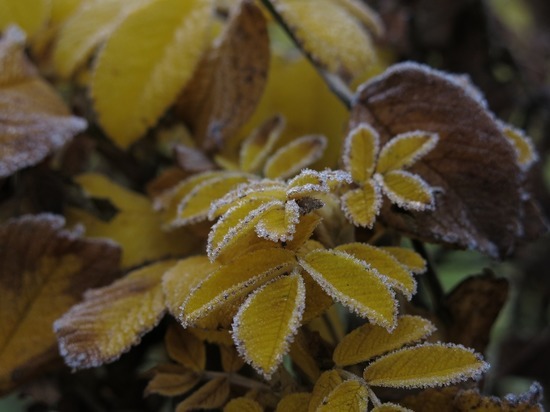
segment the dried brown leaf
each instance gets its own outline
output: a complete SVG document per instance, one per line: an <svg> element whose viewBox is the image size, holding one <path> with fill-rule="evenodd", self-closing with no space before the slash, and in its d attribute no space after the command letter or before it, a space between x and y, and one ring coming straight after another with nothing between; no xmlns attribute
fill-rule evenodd
<svg viewBox="0 0 550 412"><path fill-rule="evenodd" d="M0 228L0 344L0 393L5 393L48 367L51 362L58 359L56 340L51 323L81 299L82 292L89 288L104 285L117 276L121 251L113 243L106 241L81 239L79 230L71 231L63 229L65 219L49 214L26 216L9 221Z"/></svg>
<svg viewBox="0 0 550 412"><path fill-rule="evenodd" d="M421 130L438 134L440 138L436 148L412 166L410 170L425 179L431 187L437 188L435 210L431 212L395 211L387 203L382 212L382 218L388 224L410 235L426 240L471 249L476 249L493 256L504 255L512 251L516 240L522 233L520 188L521 172L517 164L513 147L507 142L497 121L471 85L458 78L415 63L404 63L393 66L382 75L363 84L355 99L352 116L352 128L361 122L369 122L380 134L382 145L393 136L417 130Z"/></svg>
<svg viewBox="0 0 550 412"><path fill-rule="evenodd" d="M266 82L270 56L269 51L269 41L265 19L260 9L250 0L243 0L234 12L219 42L201 62L197 71L180 98L179 111L191 127L202 147L208 150L220 148L226 139L234 134L246 121L253 112L262 94Z"/></svg>
<svg viewBox="0 0 550 412"><path fill-rule="evenodd" d="M82 119L71 115L65 104L52 88L39 76L37 71L24 54L25 40L24 34L18 29L14 27L9 27L0 41L0 106L0 177L8 176L20 169L36 164L60 148L74 136L86 128L86 122Z"/></svg>

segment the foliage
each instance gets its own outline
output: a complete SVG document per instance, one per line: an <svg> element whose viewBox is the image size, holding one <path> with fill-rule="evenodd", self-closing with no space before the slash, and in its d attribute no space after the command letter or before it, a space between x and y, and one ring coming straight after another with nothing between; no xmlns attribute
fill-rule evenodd
<svg viewBox="0 0 550 412"><path fill-rule="evenodd" d="M67 373L60 360L75 371L100 367L106 372L138 353L140 359L121 374L126 382L138 372L147 401L136 408L149 411L168 404L176 410L277 411L542 410L540 384L517 398L485 396L481 379L490 366L483 358L496 319L507 299L508 282L489 271L465 280L446 296L424 242L481 252L495 259L512 255L521 244L543 234L547 227L537 186L542 158L529 135L493 114L481 91L466 77L440 71L420 62L395 62L388 27L393 21L361 0L136 0L40 0L37 7L26 7L17 0L0 0L2 35L0 39L0 163L1 184L0 269L0 393L52 385L59 392ZM47 201L32 192L46 182ZM95 376L79 371L74 378Z"/></svg>

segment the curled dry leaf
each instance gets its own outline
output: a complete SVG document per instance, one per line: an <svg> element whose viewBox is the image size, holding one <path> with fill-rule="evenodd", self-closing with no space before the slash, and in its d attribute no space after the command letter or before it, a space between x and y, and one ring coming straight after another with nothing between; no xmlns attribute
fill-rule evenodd
<svg viewBox="0 0 550 412"><path fill-rule="evenodd" d="M110 285L102 288L86 291L83 302L74 306L53 324L58 339L60 352L69 366L76 369L92 368L114 361L140 341L142 336L158 324L166 309L161 283L162 275L176 262L172 261L162 261L132 272Z"/></svg>
<svg viewBox="0 0 550 412"><path fill-rule="evenodd" d="M270 60L269 43L266 21L259 7L251 0L240 1L231 17L219 43L203 58L196 72L181 96L178 110L189 124L201 146L208 150L218 149L222 147L227 138L231 137L248 119L255 109L265 87Z"/></svg>
<svg viewBox="0 0 550 412"><path fill-rule="evenodd" d="M34 216L27 216L9 221L0 228L0 290L2 297L0 301L0 393L4 393L41 371L58 358L55 335L52 330L52 323L81 298L82 293L88 288L101 286L113 280L118 274L120 251L112 242L81 239L79 231L63 230L64 219L53 215L43 214Z"/></svg>
<svg viewBox="0 0 550 412"><path fill-rule="evenodd" d="M18 29L14 27L9 27L0 41L0 65L2 69L0 73L0 177L5 177L23 168L36 164L60 148L75 135L86 128L86 122L82 119L70 115L69 111L61 99L56 93L38 74L36 70L24 55L25 39L24 34Z"/></svg>
<svg viewBox="0 0 550 412"><path fill-rule="evenodd" d="M382 218L386 223L408 234L425 240L479 250L492 256L505 255L513 249L516 238L522 234L520 189L521 173L513 147L504 136L498 122L476 95L455 77L414 63L404 63L393 66L382 75L363 84L353 102L352 126L366 121L380 133L381 145L393 136L419 129L439 135L439 141L436 147L411 167L411 171L421 176L434 188L440 188L441 193L436 198L435 210L430 212L419 212L412 210L405 213L393 211L387 204L383 209Z"/></svg>

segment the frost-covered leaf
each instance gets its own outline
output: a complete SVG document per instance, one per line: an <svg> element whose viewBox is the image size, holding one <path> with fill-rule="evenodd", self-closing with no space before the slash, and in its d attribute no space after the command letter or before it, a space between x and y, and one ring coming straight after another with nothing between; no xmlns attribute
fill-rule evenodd
<svg viewBox="0 0 550 412"><path fill-rule="evenodd" d="M53 88L38 75L37 71L24 55L25 36L17 27L9 27L0 40L0 65L2 69L0 73L0 177L6 177L19 170L38 163L68 142L72 137L86 128L86 122L82 119L70 115L69 110ZM4 16L1 11L2 7L14 8L27 7L34 10L26 1L17 6L14 1L0 3L0 16Z"/></svg>
<svg viewBox="0 0 550 412"><path fill-rule="evenodd" d="M191 324L217 307L228 303L233 298L250 292L255 286L291 269L295 262L293 253L283 249L265 249L256 251L236 259L214 271L190 293L188 297L181 306L181 320L186 324Z"/></svg>
<svg viewBox="0 0 550 412"><path fill-rule="evenodd" d="M399 247L387 246L389 247L380 247L380 249L384 250L389 253L403 265L408 268L412 272L418 274L424 273L426 270L426 261L417 253L410 249Z"/></svg>
<svg viewBox="0 0 550 412"><path fill-rule="evenodd" d="M300 218L300 207L294 199L279 205L274 205L274 207L265 212L259 220L256 226L256 232L258 236L275 242L284 242L292 240L294 232L296 231L296 226L299 222Z"/></svg>
<svg viewBox="0 0 550 412"><path fill-rule="evenodd" d="M196 72L181 95L178 109L190 125L195 138L199 141L202 147L208 150L220 149L228 138L233 136L247 120L253 112L262 94L266 82L270 59L269 42L266 21L260 8L251 0L243 0L233 10L226 27L216 45L200 63Z"/></svg>
<svg viewBox="0 0 550 412"><path fill-rule="evenodd" d="M411 272L389 253L377 247L363 243L356 242L339 246L335 249L348 253L361 260L362 260L372 268L378 271L381 275L385 276L390 285L404 293L406 297L410 300L416 291L416 281Z"/></svg>
<svg viewBox="0 0 550 412"><path fill-rule="evenodd" d="M269 158L265 164L263 174L269 178L276 178L285 179L297 174L300 170L309 166L316 161L320 159L327 145L327 141L326 137L319 135L308 135L296 139L279 149L272 155Z"/></svg>
<svg viewBox="0 0 550 412"><path fill-rule="evenodd" d="M195 391L183 401L177 405L175 411L178 412L182 412L199 409L215 409L220 408L224 405L228 398L230 393L230 387L229 382L226 377L220 377L210 381Z"/></svg>
<svg viewBox="0 0 550 412"><path fill-rule="evenodd" d="M379 149L379 136L378 132L368 125L363 123L350 131L346 138L342 156L345 169L351 174L353 180L358 183L363 183L368 181L371 177L375 169L377 156Z"/></svg>
<svg viewBox="0 0 550 412"><path fill-rule="evenodd" d="M371 412L413 412L412 410L404 407L400 405L388 402L386 402L372 409Z"/></svg>
<svg viewBox="0 0 550 412"><path fill-rule="evenodd" d="M521 197L519 189L522 178L513 147L506 142L498 122L480 99L471 93L458 78L414 63L402 63L392 67L382 75L374 78L362 85L357 95L353 109L351 127L366 121L379 132L382 144L386 143L394 136L416 130L438 134L439 140L435 148L411 166L410 171L422 177L428 185L443 191L437 196L435 210L428 213L413 211L405 214L394 211L388 206L383 208L382 217L385 223L405 233L425 240L479 250L493 256L509 253L513 249L515 240L521 233Z"/></svg>
<svg viewBox="0 0 550 412"><path fill-rule="evenodd" d="M314 2L299 0L270 0L289 28L298 41L303 50L315 61L323 67L334 73L341 75L345 80L350 80L364 72L375 60L374 47L370 36L361 24L349 10L337 2L329 0L318 0Z"/></svg>
<svg viewBox="0 0 550 412"><path fill-rule="evenodd" d="M524 132L507 124L501 124L503 133L505 137L514 148L515 149L517 161L522 169L523 170L528 170L533 163L538 160L538 156L532 141Z"/></svg>
<svg viewBox="0 0 550 412"><path fill-rule="evenodd" d="M296 392L287 395L282 398L277 405L275 412L308 412L308 407L311 397L311 393L301 392Z"/></svg>
<svg viewBox="0 0 550 412"><path fill-rule="evenodd" d="M83 65L97 47L106 40L124 19L135 10L154 0L136 0L132 1L120 0L107 0L103 1L84 2L81 6L63 25L58 35L53 53L53 63L58 74L66 78L70 77L79 66Z"/></svg>
<svg viewBox="0 0 550 412"><path fill-rule="evenodd" d="M106 287L86 291L82 302L74 306L53 324L58 339L59 351L68 365L76 369L96 367L114 361L140 341L142 336L158 324L165 311L165 304L161 283L162 275L176 262L172 261L162 261L131 272L123 278Z"/></svg>
<svg viewBox="0 0 550 412"><path fill-rule="evenodd" d="M255 173L259 172L267 158L280 138L285 122L282 116L277 115L265 121L257 128L242 143L239 157L240 169L246 172Z"/></svg>
<svg viewBox="0 0 550 412"><path fill-rule="evenodd" d="M198 222L207 219L211 204L216 200L221 198L233 189L235 189L239 184L247 182L251 176L240 172L227 172L223 174L203 181L198 184L179 202L177 218L171 225L185 225Z"/></svg>
<svg viewBox="0 0 550 412"><path fill-rule="evenodd" d="M67 220L71 223L80 223L85 226L87 235L91 237L109 238L120 244L123 250L122 267L128 268L144 262L158 259L163 257L188 254L201 245L190 232L181 229L167 233L162 230L161 217L153 209L150 201L142 195L131 191L111 181L105 176L93 173L80 175L75 179L90 197L110 200L119 212L114 218L107 222L103 221L80 209L68 208L66 212Z"/></svg>
<svg viewBox="0 0 550 412"><path fill-rule="evenodd" d="M180 365L171 364L157 365L154 376L148 383L144 391L144 395L147 396L151 394L158 394L171 397L181 395L187 392L200 382L200 375Z"/></svg>
<svg viewBox="0 0 550 412"><path fill-rule="evenodd" d="M206 366L206 348L203 341L187 330L176 324L171 324L165 336L165 347L170 358L190 370L196 372L203 372Z"/></svg>
<svg viewBox="0 0 550 412"><path fill-rule="evenodd" d="M385 193L392 202L403 209L421 211L433 209L435 200L433 190L421 177L412 173L402 170L394 170L387 173L382 177L381 175L375 175L375 179L380 185Z"/></svg>
<svg viewBox="0 0 550 412"><path fill-rule="evenodd" d="M181 89L191 77L208 42L211 7L211 0L153 0L132 13L119 25L106 42L97 60L92 83L92 95L95 109L98 114L100 124L106 132L119 146L126 148L143 136L149 127L153 126L169 105L173 103Z"/></svg>
<svg viewBox="0 0 550 412"><path fill-rule="evenodd" d="M394 137L388 142L384 146L380 152L376 166L376 172L383 173L408 167L416 162L432 150L433 150L439 139L437 134L419 131L400 134Z"/></svg>
<svg viewBox="0 0 550 412"><path fill-rule="evenodd" d="M459 391L453 400L452 404L454 409L460 412L467 411L500 412L543 412L544 408L542 404L543 389L538 382L534 382L530 387L528 391L519 395L509 394L501 398L490 396L484 396L480 394L478 389L472 389Z"/></svg>
<svg viewBox="0 0 550 412"><path fill-rule="evenodd" d="M317 412L343 411L356 412L361 412L367 410L368 402L368 390L366 386L358 380L351 379L341 383L332 390L323 400L321 405L317 408Z"/></svg>
<svg viewBox="0 0 550 412"><path fill-rule="evenodd" d="M390 351L397 349L409 344L414 343L430 335L435 329L432 323L425 319L417 316L404 315L398 319L397 326L391 334L385 329L379 326L370 324L365 324L355 329L344 337L334 350L333 357L334 362L339 366L347 366L366 361Z"/></svg>
<svg viewBox="0 0 550 412"><path fill-rule="evenodd" d="M301 265L323 288L328 294L361 316L367 318L372 322L380 325L390 330L394 328L396 319L397 305L394 294L391 290L387 281L377 273L372 270L363 262L344 252L323 250L316 250L298 259Z"/></svg>
<svg viewBox="0 0 550 412"><path fill-rule="evenodd" d="M219 265L211 263L207 257L203 255L189 257L179 261L171 268L165 272L162 281L162 285L168 310L175 317L179 317L180 308L181 304L188 298L190 292L211 273L218 269Z"/></svg>
<svg viewBox="0 0 550 412"><path fill-rule="evenodd" d="M341 197L341 206L346 218L356 226L372 228L382 205L382 198L379 186L373 181L371 180L364 183L364 185L360 188L348 191Z"/></svg>
<svg viewBox="0 0 550 412"><path fill-rule="evenodd" d="M291 250L299 250L313 234L316 227L318 226L322 219L320 216L315 213L312 213L301 216L299 222L296 226L296 230L291 241L287 242L287 248Z"/></svg>
<svg viewBox="0 0 550 412"><path fill-rule="evenodd" d="M262 412L264 409L259 403L252 399L244 397L239 397L233 399L224 407L223 412Z"/></svg>
<svg viewBox="0 0 550 412"><path fill-rule="evenodd" d="M305 286L299 274L295 273L290 275L280 277L268 283L250 295L240 308L233 322L233 337L240 353L256 370L269 379L281 362L284 354L288 352L290 344L300 325L302 315L305 305Z"/></svg>
<svg viewBox="0 0 550 412"><path fill-rule="evenodd" d="M336 387L344 381L336 370L330 370L324 372L319 378L315 384L311 397L308 408L308 412L315 412L321 405L326 396Z"/></svg>
<svg viewBox="0 0 550 412"><path fill-rule="evenodd" d="M56 339L51 326L53 322L79 300L86 289L101 286L113 280L118 274L120 251L112 242L82 239L79 231L63 230L64 218L48 214L42 214L9 220L0 227L0 335L0 393L5 393L35 375L47 369L58 356Z"/></svg>
<svg viewBox="0 0 550 412"><path fill-rule="evenodd" d="M488 368L488 364L483 361L480 356L460 345L448 344L422 344L414 347L402 349L391 353L378 359L365 368L363 376L369 385L375 386L415 388L439 386L462 381L471 378L477 379Z"/></svg>
<svg viewBox="0 0 550 412"><path fill-rule="evenodd" d="M51 9L50 1L46 0L2 0L0 3L0 31L4 31L9 25L15 24L25 31L28 36L32 37L38 33L46 25L47 21L50 17Z"/></svg>

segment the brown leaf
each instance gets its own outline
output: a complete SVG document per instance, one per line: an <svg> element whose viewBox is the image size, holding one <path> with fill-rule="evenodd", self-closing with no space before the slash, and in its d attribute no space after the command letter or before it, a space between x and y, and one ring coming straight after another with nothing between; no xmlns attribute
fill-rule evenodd
<svg viewBox="0 0 550 412"><path fill-rule="evenodd" d="M180 99L178 110L189 124L202 147L208 150L213 150L222 146L225 140L237 131L246 121L254 110L262 94L266 82L269 65L269 41L265 19L260 9L250 0L243 0L232 15L219 44L204 58L188 87L184 90Z"/></svg>
<svg viewBox="0 0 550 412"><path fill-rule="evenodd" d="M514 150L504 137L497 121L481 99L478 91L461 78L443 73L415 63L404 63L393 66L382 75L364 83L355 99L351 127L365 121L372 125L380 133L381 145L397 134L419 130L438 133L440 139L435 149L411 167L411 171L420 175L433 187L440 189L436 197L436 206L433 212L412 212L393 211L387 203L382 212L382 217L386 223L408 234L425 240L471 249L476 249L493 256L505 255L513 250L516 238L522 233L520 188L521 172L516 162Z"/></svg>
<svg viewBox="0 0 550 412"><path fill-rule="evenodd" d="M456 396L453 403L454 411L461 412L475 411L486 412L540 412L545 411L540 403L542 399L542 388L539 383L534 382L531 386L528 392L520 395L513 395L509 394L502 398L487 396L482 396L477 389L465 390L459 392Z"/></svg>
<svg viewBox="0 0 550 412"><path fill-rule="evenodd" d="M182 402L177 405L176 412L182 412L197 409L215 409L220 407L225 404L229 395L230 387L228 380L224 376L210 381L194 392Z"/></svg>
<svg viewBox="0 0 550 412"><path fill-rule="evenodd" d="M0 393L5 393L48 367L49 363L58 359L56 340L51 323L82 298L81 294L88 288L104 285L117 276L121 251L112 243L107 241L80 239L80 231L63 230L64 218L49 214L26 216L9 221L0 228L0 355Z"/></svg>
<svg viewBox="0 0 550 412"><path fill-rule="evenodd" d="M488 344L492 326L505 303L508 295L508 281L503 278L498 278L488 269L483 274L470 277L464 280L450 292L446 299L446 305L452 317L452 322L447 331L446 339L451 342L460 343L479 352L483 352Z"/></svg>
<svg viewBox="0 0 550 412"><path fill-rule="evenodd" d="M52 88L38 75L37 71L24 54L25 39L23 33L15 27L9 27L0 41L0 106L0 177L8 176L20 169L36 164L61 147L70 140L73 136L86 128L86 122L82 119L72 116L63 102Z"/></svg>
<svg viewBox="0 0 550 412"><path fill-rule="evenodd" d="M206 365L206 349L203 341L187 330L180 325L175 323L170 325L165 337L165 343L168 354L170 358L189 369L198 372L203 371Z"/></svg>
<svg viewBox="0 0 550 412"><path fill-rule="evenodd" d="M177 163L184 171L192 173L198 173L216 169L216 165L208 158L204 152L198 149L182 145L176 145L174 148L175 155Z"/></svg>
<svg viewBox="0 0 550 412"><path fill-rule="evenodd" d="M144 395L147 396L150 394L159 394L165 396L176 396L184 394L194 387L200 380L200 375L193 372L180 365L167 364L157 366L153 377L148 383L144 391Z"/></svg>

